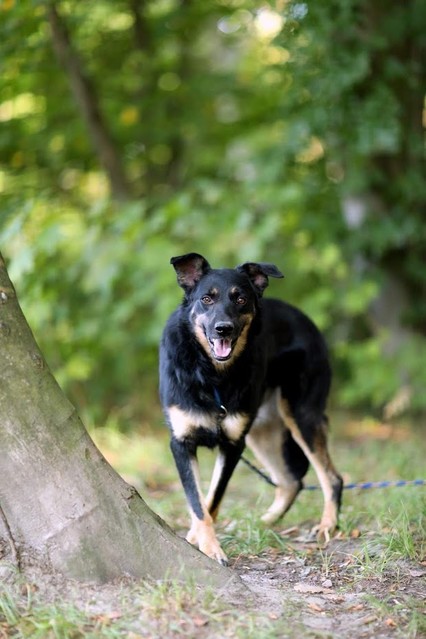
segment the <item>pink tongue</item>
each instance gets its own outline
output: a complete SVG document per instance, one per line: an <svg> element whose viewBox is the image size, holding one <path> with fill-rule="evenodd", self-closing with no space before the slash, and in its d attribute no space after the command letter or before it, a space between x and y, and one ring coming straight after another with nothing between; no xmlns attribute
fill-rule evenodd
<svg viewBox="0 0 426 639"><path fill-rule="evenodd" d="M226 339L220 338L222 339L217 339L213 340L214 353L216 357L223 358L228 357L231 352L231 339Z"/></svg>

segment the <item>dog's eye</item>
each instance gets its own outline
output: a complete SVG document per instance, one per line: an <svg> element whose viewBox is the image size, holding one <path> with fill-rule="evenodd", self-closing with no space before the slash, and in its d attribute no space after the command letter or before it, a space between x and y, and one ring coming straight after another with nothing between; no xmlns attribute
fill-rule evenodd
<svg viewBox="0 0 426 639"><path fill-rule="evenodd" d="M240 296L236 299L236 303L239 305L245 305L247 303L247 299L245 297L241 296Z"/></svg>
<svg viewBox="0 0 426 639"><path fill-rule="evenodd" d="M201 299L202 303L208 305L213 303L213 301L211 297L207 295L205 295L201 297Z"/></svg>

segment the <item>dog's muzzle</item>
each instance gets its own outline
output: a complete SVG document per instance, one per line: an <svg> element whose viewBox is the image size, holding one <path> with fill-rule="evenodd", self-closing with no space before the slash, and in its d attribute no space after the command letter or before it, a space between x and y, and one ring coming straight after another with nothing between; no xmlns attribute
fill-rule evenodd
<svg viewBox="0 0 426 639"><path fill-rule="evenodd" d="M217 322L214 327L214 329L216 336L208 338L212 348L214 357L220 361L224 361L230 358L233 348L233 342L231 336L234 330L233 324L229 322Z"/></svg>

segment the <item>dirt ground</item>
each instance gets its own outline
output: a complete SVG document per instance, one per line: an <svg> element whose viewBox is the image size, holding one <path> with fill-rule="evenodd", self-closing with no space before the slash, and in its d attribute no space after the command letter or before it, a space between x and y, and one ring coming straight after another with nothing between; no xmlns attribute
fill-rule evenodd
<svg viewBox="0 0 426 639"><path fill-rule="evenodd" d="M426 565L402 561L384 565L379 575L376 560L374 570L369 570L369 558L379 558L382 550L373 536L369 538L333 539L325 551L307 540L301 530L289 530L289 553L272 550L259 556L240 556L230 565L247 587L247 593L230 600L226 596L215 604L222 611L210 617L208 607L193 600L175 607L167 597L155 604L146 605L146 593L135 580L124 578L118 582L100 586L81 584L42 571L27 560L25 576L18 576L11 568L10 553L5 542L0 548L0 579L25 602L29 591L34 604L65 604L74 606L93 619L99 619L110 626L118 621L125 632L122 636L131 639L164 639L186 636L208 639L230 637L297 639L301 638L354 639L420 639L426 635L412 614L415 609L419 617L426 612ZM12 632L3 634L0 618L0 637L21 636ZM245 625L244 618L257 619L258 625ZM217 621L221 614L229 619L227 625ZM93 626L90 636L105 636L101 629L93 635Z"/></svg>
<svg viewBox="0 0 426 639"><path fill-rule="evenodd" d="M282 554L272 555L257 559L242 559L236 562L234 568L258 599L258 605L269 607L270 613L288 617L294 637L326 637L342 639L384 639L399 637L424 637L426 634L412 626L413 601L417 602L426 615L426 567L405 561L394 563L384 568L381 575L369 574L365 554L367 547L370 557L381 553L381 549L371 537L371 544L360 539L333 539L326 550L319 550L314 546L295 540L292 544L293 552L287 556Z"/></svg>

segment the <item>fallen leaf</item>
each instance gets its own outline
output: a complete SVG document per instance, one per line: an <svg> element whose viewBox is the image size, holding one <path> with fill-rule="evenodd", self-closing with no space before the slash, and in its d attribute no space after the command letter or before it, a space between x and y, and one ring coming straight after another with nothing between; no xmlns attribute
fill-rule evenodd
<svg viewBox="0 0 426 639"><path fill-rule="evenodd" d="M295 526L294 526L280 532L279 534L282 536L286 536L299 532L299 527Z"/></svg>
<svg viewBox="0 0 426 639"><path fill-rule="evenodd" d="M321 593L323 592L323 588L319 586L308 584L299 583L294 586L294 590L301 593L312 594L317 593Z"/></svg>
<svg viewBox="0 0 426 639"><path fill-rule="evenodd" d="M323 612L323 608L319 605L315 603L310 603L309 602L308 607L316 612Z"/></svg>
<svg viewBox="0 0 426 639"><path fill-rule="evenodd" d="M301 593L306 594L320 594L327 593L329 594L334 592L333 590L324 587L311 584L299 583L294 586L294 590Z"/></svg>
<svg viewBox="0 0 426 639"><path fill-rule="evenodd" d="M122 612L116 611L111 611L111 612L103 614L96 614L91 617L101 624L107 625L112 621L118 619L122 617Z"/></svg>
<svg viewBox="0 0 426 639"><path fill-rule="evenodd" d="M21 590L21 594L25 596L28 596L28 594L36 592L40 589L39 588L36 584L32 583L26 583L22 585Z"/></svg>
<svg viewBox="0 0 426 639"><path fill-rule="evenodd" d="M359 623L363 625L367 625L377 620L377 617L374 615L369 615L360 620Z"/></svg>
<svg viewBox="0 0 426 639"><path fill-rule="evenodd" d="M361 535L361 533L359 529L356 528L352 530L350 534L350 537L354 539L357 538L359 538Z"/></svg>
<svg viewBox="0 0 426 639"><path fill-rule="evenodd" d="M203 617L194 617L193 620L194 625L197 627L201 627L205 626L209 623L208 619L207 619Z"/></svg>
<svg viewBox="0 0 426 639"><path fill-rule="evenodd" d="M345 597L341 595L334 593L324 593L324 596L327 600L332 601L337 603L341 603L345 601Z"/></svg>
<svg viewBox="0 0 426 639"><path fill-rule="evenodd" d="M387 618L385 621L385 623L388 627L393 628L397 627L397 625L395 621L391 618Z"/></svg>
<svg viewBox="0 0 426 639"><path fill-rule="evenodd" d="M359 611L364 609L364 604L358 603L360 604L357 604L353 605L348 608L348 611Z"/></svg>
<svg viewBox="0 0 426 639"><path fill-rule="evenodd" d="M345 540L346 538L346 536L344 532L343 531L339 531L334 535L333 539L336 541L337 540Z"/></svg>

